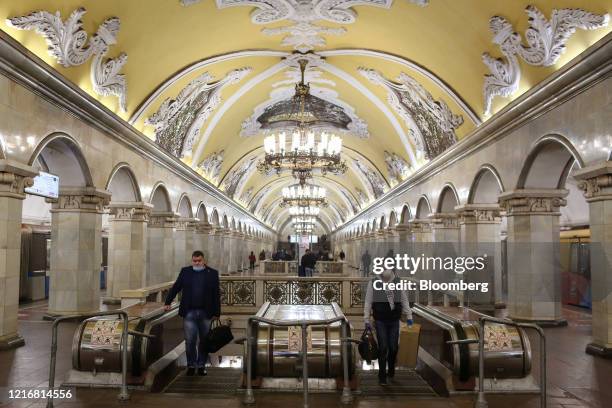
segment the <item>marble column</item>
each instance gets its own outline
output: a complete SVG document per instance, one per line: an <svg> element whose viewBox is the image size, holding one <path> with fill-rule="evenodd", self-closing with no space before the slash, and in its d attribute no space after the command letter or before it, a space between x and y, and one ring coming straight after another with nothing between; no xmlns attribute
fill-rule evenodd
<svg viewBox="0 0 612 408"><path fill-rule="evenodd" d="M182 267L191 265L191 257L193 250L193 243L195 231L195 224L198 219L192 218L185 218L181 217L176 220L174 236L174 268L176 271L180 271Z"/></svg>
<svg viewBox="0 0 612 408"><path fill-rule="evenodd" d="M194 237L193 246L193 250L200 250L204 253L206 261L210 262L212 255L212 245L213 247L211 236L213 229L212 225L208 223L204 222L196 222L195 225Z"/></svg>
<svg viewBox="0 0 612 408"><path fill-rule="evenodd" d="M176 268L174 253L175 248L174 237L176 222L178 215L172 212L153 212L150 217L148 228L148 257L147 255L148 270L146 282L148 286L170 281L175 279L179 272Z"/></svg>
<svg viewBox="0 0 612 408"><path fill-rule="evenodd" d="M110 303L120 302L120 291L126 289L135 289L146 286L147 256L147 245L148 221L153 205L142 202L110 202L110 228L108 254L107 296L104 301Z"/></svg>
<svg viewBox="0 0 612 408"><path fill-rule="evenodd" d="M79 188L61 188L59 198L52 201L51 217L52 221L50 266L49 314L54 315L95 312L100 310L100 272L102 260L102 238L101 234L103 209L109 202L111 193L91 187Z"/></svg>
<svg viewBox="0 0 612 408"><path fill-rule="evenodd" d="M500 195L499 200L507 215L507 256L508 278L508 305L509 317L517 320L530 321L547 326L567 325L566 320L562 318L561 307L560 238L559 231L560 207L566 205L567 190L553 189L530 189L509 191Z"/></svg>
<svg viewBox="0 0 612 408"><path fill-rule="evenodd" d="M24 188L31 186L33 182L32 177L37 174L33 168L14 162L6 160L0 160L0 350L4 350L22 346L26 343L18 332L18 309L20 274L21 240L22 202L25 197Z"/></svg>
<svg viewBox="0 0 612 408"><path fill-rule="evenodd" d="M574 175L575 178L580 180L578 186L583 190L585 198L589 204L589 211L591 236L590 253L592 297L592 330L593 342L587 345L586 352L612 359L612 160L579 169Z"/></svg>
<svg viewBox="0 0 612 408"><path fill-rule="evenodd" d="M438 243L450 243L457 252L459 248L460 237L459 218L457 213L436 213L430 215L432 236L432 241Z"/></svg>
<svg viewBox="0 0 612 408"><path fill-rule="evenodd" d="M467 294L466 302L501 307L502 303L502 275L500 231L501 223L501 209L498 204L466 204L455 208L459 215L461 255L471 257L486 256L486 265L484 269L465 272L464 279L470 282L488 282L488 293Z"/></svg>
<svg viewBox="0 0 612 408"><path fill-rule="evenodd" d="M227 239L228 238L229 230L225 228L221 227L216 229L215 230L214 235L215 247L217 250L215 254L213 255L215 259L213 265L217 265L217 269L219 270L219 273L228 273L229 260L227 255L227 251L229 247L229 243Z"/></svg>
<svg viewBox="0 0 612 408"><path fill-rule="evenodd" d="M429 220L421 219L415 219L408 222L408 224L410 229L411 239L416 245L418 247L420 243L432 242L433 238L432 236L431 223Z"/></svg>

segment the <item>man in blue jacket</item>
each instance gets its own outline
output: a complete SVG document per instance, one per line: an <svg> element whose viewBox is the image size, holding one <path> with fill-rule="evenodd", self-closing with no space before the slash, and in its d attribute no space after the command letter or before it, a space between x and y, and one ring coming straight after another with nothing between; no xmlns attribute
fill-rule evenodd
<svg viewBox="0 0 612 408"><path fill-rule="evenodd" d="M194 376L197 367L198 374L203 376L207 374L205 367L208 355L204 350L204 340L209 332L212 320L220 317L220 299L219 276L218 271L207 266L203 252L198 250L192 253L192 265L182 268L176 281L168 293L165 303L165 311L170 310L172 301L178 293L182 292L179 310L179 315L184 318L184 330L187 364L187 376Z"/></svg>

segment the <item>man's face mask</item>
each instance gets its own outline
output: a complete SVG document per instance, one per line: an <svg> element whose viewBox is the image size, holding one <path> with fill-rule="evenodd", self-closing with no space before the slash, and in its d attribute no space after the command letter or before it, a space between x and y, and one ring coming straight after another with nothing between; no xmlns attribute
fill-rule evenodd
<svg viewBox="0 0 612 408"><path fill-rule="evenodd" d="M204 270L204 266L193 266L193 270L196 271L202 271Z"/></svg>

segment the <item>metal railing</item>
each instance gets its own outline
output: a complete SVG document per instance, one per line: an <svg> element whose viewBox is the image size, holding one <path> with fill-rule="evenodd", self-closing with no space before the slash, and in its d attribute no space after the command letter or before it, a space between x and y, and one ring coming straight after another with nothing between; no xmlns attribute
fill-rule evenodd
<svg viewBox="0 0 612 408"><path fill-rule="evenodd" d="M57 337L58 327L60 323L70 320L81 319L104 316L115 315L121 316L123 320L123 325L121 337L122 378L122 381L118 398L121 401L127 401L130 397L127 388L127 359L128 319L128 313L122 310L109 311L86 314L65 316L58 318L53 322L52 329L52 339L50 365L49 380L49 396L47 400L47 408L53 408L53 391L54 389L57 346Z"/></svg>
<svg viewBox="0 0 612 408"><path fill-rule="evenodd" d="M479 340L469 339L452 341L448 341L449 344L466 344L479 343L479 349L478 395L474 405L475 408L488 408L489 406L485 396L484 385L484 362L485 322L489 322L514 326L518 328L532 329L537 332L540 337L540 408L546 408L547 393L546 386L546 340L544 332L542 328L536 324L524 323L519 323L509 319L503 319L487 316L481 316L479 319Z"/></svg>
<svg viewBox="0 0 612 408"><path fill-rule="evenodd" d="M313 326L328 325L341 321L343 356L343 369L344 383L341 401L344 404L352 404L353 398L350 390L349 369L349 352L348 345L352 339L348 338L348 321L345 316L339 316L331 319L321 320L291 320L285 321L268 319L258 316L253 316L248 318L247 327L247 351L246 355L247 363L247 387L243 401L246 404L254 404L255 400L252 385L252 349L255 340L253 336L252 327L253 322L263 323L279 327L300 326L302 335L302 348L301 352L302 362L303 404L303 408L308 408L308 372L307 349L308 345L307 338L307 330L308 326Z"/></svg>

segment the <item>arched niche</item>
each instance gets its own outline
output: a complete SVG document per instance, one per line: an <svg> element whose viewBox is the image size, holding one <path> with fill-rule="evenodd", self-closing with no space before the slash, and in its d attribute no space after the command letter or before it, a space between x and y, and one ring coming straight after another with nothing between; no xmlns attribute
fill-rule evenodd
<svg viewBox="0 0 612 408"><path fill-rule="evenodd" d="M452 184L446 184L443 188L440 194L438 199L438 203L436 213L451 213L455 212L455 207L459 205L459 201L458 196L454 187Z"/></svg>
<svg viewBox="0 0 612 408"><path fill-rule="evenodd" d="M150 202L154 207L152 211L155 213L168 212L172 212L172 208L168 192L165 186L162 182L158 182L152 191L151 195Z"/></svg>
<svg viewBox="0 0 612 408"><path fill-rule="evenodd" d="M494 204L498 202L498 197L504 190L503 184L496 169L490 165L484 165L479 170L473 180L468 197L468 204L484 203L489 204Z"/></svg>
<svg viewBox="0 0 612 408"><path fill-rule="evenodd" d="M111 200L115 202L138 202L142 201L140 191L140 189L135 176L129 165L125 163L121 163L113 169L106 185L106 189L111 193Z"/></svg>
<svg viewBox="0 0 612 408"><path fill-rule="evenodd" d="M432 209L429 201L427 197L425 196L421 196L417 204L417 208L415 218L418 219L427 219L428 215L432 213Z"/></svg>
<svg viewBox="0 0 612 408"><path fill-rule="evenodd" d="M200 222L207 223L209 222L207 210L204 203L200 202L197 209L196 216L200 221Z"/></svg>
<svg viewBox="0 0 612 408"><path fill-rule="evenodd" d="M193 218L193 212L191 202L188 196L184 193L179 200L176 213L177 212L181 217L186 218Z"/></svg>

